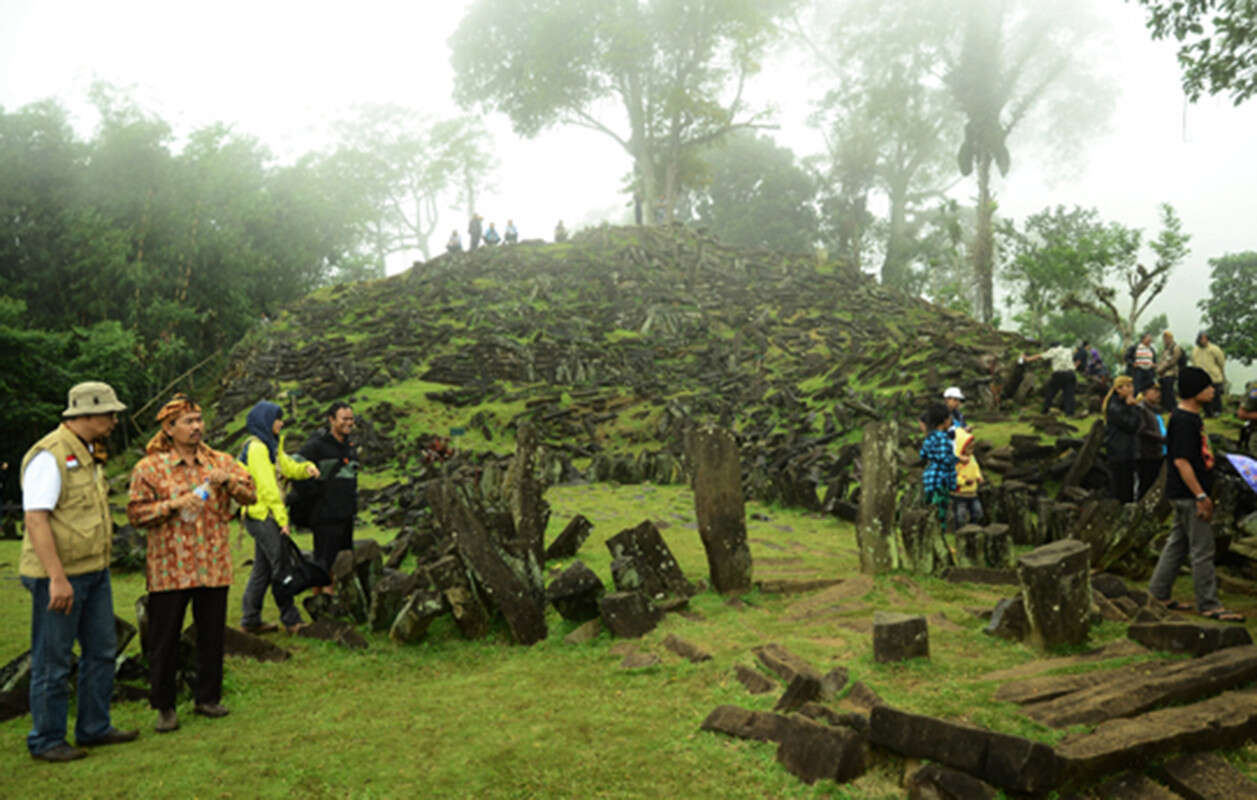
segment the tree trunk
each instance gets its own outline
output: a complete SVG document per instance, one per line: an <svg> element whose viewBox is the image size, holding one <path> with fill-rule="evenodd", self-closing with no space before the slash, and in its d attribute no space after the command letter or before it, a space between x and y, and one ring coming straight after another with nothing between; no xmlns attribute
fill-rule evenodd
<svg viewBox="0 0 1257 800"><path fill-rule="evenodd" d="M890 207L889 232L887 240L885 257L881 272L881 280L883 285L902 288L907 282L906 265L906 248L903 240L906 227L906 186L894 186L889 193Z"/></svg>
<svg viewBox="0 0 1257 800"><path fill-rule="evenodd" d="M977 215L977 227L973 249L975 280L977 284L978 316L981 322L990 323L994 318L993 301L993 219L994 211L990 191L991 164L992 156L984 153L979 159L978 170L979 193Z"/></svg>

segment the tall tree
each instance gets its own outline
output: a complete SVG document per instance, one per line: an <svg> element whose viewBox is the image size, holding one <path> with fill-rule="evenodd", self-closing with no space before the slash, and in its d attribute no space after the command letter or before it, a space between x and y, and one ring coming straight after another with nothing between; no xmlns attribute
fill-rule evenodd
<svg viewBox="0 0 1257 800"><path fill-rule="evenodd" d="M697 221L708 228L719 239L734 244L795 252L810 252L817 242L816 180L798 165L793 152L751 132L737 132L705 157L708 178L702 189L697 192L694 206Z"/></svg>
<svg viewBox="0 0 1257 800"><path fill-rule="evenodd" d="M634 187L644 201L646 221L674 218L676 202L697 164L696 154L735 130L762 126L766 114L748 109L743 93L747 80L760 69L760 56L776 32L778 19L799 0L475 0L451 39L456 99L466 108L477 106L506 113L518 134L531 137L552 126L570 124L594 130L612 138L633 159Z"/></svg>
<svg viewBox="0 0 1257 800"><path fill-rule="evenodd" d="M1001 225L998 232L1006 260L1001 276L1011 290L1007 303L1020 332L1030 338L1045 341L1048 332L1059 327L1065 300L1080 286L1102 285L1112 270L1133 263L1141 244L1141 233L1120 224L1101 222L1097 210L1075 207L1070 210L1058 206L1030 216L1020 229L1009 221Z"/></svg>
<svg viewBox="0 0 1257 800"><path fill-rule="evenodd" d="M1063 3L1044 4L1029 0L964 0L957 11L964 23L948 58L945 80L964 117L964 137L957 156L961 175L977 175L977 232L972 250L980 320L989 321L994 317L994 229L995 199L992 187L992 166L1006 175L1011 166L1010 140L1035 110L1044 112L1057 148L1073 146L1090 131L1084 122L1107 114L1111 107L1111 91L1083 58L1101 30L1077 4Z"/></svg>
<svg viewBox="0 0 1257 800"><path fill-rule="evenodd" d="M1154 39L1165 39L1172 36L1179 44L1177 56L1181 67L1183 88L1190 99L1195 102L1206 92L1214 95L1228 92L1237 105L1257 94L1257 8L1251 0L1135 0L1147 9L1147 25Z"/></svg>
<svg viewBox="0 0 1257 800"><path fill-rule="evenodd" d="M1210 333L1210 338L1227 352L1228 356L1247 364L1257 361L1257 252L1247 251L1220 256L1209 260L1211 270L1210 295L1198 304L1203 313L1203 323Z"/></svg>
<svg viewBox="0 0 1257 800"><path fill-rule="evenodd" d="M1087 281L1082 292L1071 293L1065 300L1065 306L1085 311L1109 322L1117 329L1123 349L1133 343L1140 331L1139 319L1165 287L1171 273L1190 251L1188 246L1191 236L1182 232L1181 222L1171 204L1163 203L1160 208L1161 218L1161 229L1156 238L1148 243L1155 256L1152 268L1136 261L1137 249L1118 261L1110 274L1125 285L1129 305L1125 311L1119 308L1118 290L1098 280Z"/></svg>
<svg viewBox="0 0 1257 800"><path fill-rule="evenodd" d="M912 241L912 218L937 201L952 180L952 157L959 143L957 113L937 72L949 28L934 23L929 14L889 12L882 0L848 0L835 7L814 8L812 19L794 18L793 34L808 45L831 88L818 104L811 123L825 133L829 163L828 171L835 183L828 196L858 213L862 185L885 198L888 209L880 271L883 283L905 288L911 283L911 259L918 246ZM817 28L829 31L819 40L814 33Z"/></svg>
<svg viewBox="0 0 1257 800"><path fill-rule="evenodd" d="M426 260L431 255L430 238L437 228L441 201L466 198L470 207L474 206L474 193L492 166L491 140L479 121L469 116L436 121L414 110L393 104L359 106L355 117L336 124L340 145L331 162L341 170L341 178L365 207L360 217L366 225L364 235L376 260L378 272L383 275L386 258L393 253L418 249Z"/></svg>

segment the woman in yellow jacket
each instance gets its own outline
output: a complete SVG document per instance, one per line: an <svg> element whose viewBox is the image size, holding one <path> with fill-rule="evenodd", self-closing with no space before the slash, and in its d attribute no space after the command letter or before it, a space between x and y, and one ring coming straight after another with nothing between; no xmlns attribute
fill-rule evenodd
<svg viewBox="0 0 1257 800"><path fill-rule="evenodd" d="M295 461L284 452L281 431L283 425L282 408L273 402L261 401L255 405L247 416L246 429L250 435L245 445L241 458L252 478L257 492L257 503L244 508L244 522L247 531L256 542L252 570L243 595L241 628L248 633L262 633L278 630L278 625L262 622L261 613L267 585L272 585L272 594L280 611L282 623L289 633L295 633L303 623L301 616L290 596L276 592L272 583L278 568L281 549L281 537L290 535L288 514L276 475L276 467L283 477L295 480L317 477L319 473L315 464Z"/></svg>

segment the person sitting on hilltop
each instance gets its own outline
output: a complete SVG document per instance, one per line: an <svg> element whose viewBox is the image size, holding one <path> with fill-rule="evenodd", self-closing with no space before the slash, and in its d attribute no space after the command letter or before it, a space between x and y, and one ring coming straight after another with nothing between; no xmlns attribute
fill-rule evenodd
<svg viewBox="0 0 1257 800"><path fill-rule="evenodd" d="M446 249L448 254L461 253L463 249L460 236L458 230L453 230L447 242Z"/></svg>
<svg viewBox="0 0 1257 800"><path fill-rule="evenodd" d="M919 452L920 457L927 463L922 477L925 502L936 508L940 524L945 527L953 493L957 487L957 460L950 432L953 417L945 405L934 403L926 410L924 421L928 433Z"/></svg>
<svg viewBox="0 0 1257 800"><path fill-rule="evenodd" d="M508 218L508 222L504 232L505 244L516 244L518 241L518 231L512 220Z"/></svg>
<svg viewBox="0 0 1257 800"><path fill-rule="evenodd" d="M967 524L979 524L983 516L983 509L978 494L979 485L984 482L979 465L973 451L975 439L972 433L962 427L955 430L955 440L954 451L957 459L956 474L957 486L953 494L953 511L954 523L957 530Z"/></svg>
<svg viewBox="0 0 1257 800"><path fill-rule="evenodd" d="M495 223L490 222L488 229L484 234L484 244L490 247L495 246L501 242L500 236L495 227Z"/></svg>
<svg viewBox="0 0 1257 800"><path fill-rule="evenodd" d="M555 228L554 235L554 241L557 243L567 241L568 235L566 228L565 228L562 220L559 220Z"/></svg>

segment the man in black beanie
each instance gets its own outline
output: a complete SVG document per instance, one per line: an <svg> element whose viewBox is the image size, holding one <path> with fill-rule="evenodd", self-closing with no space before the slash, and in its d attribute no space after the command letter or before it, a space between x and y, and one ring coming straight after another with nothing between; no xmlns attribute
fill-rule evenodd
<svg viewBox="0 0 1257 800"><path fill-rule="evenodd" d="M1182 563L1190 557L1197 613L1219 621L1243 622L1242 616L1224 608L1218 600L1214 562L1215 546L1210 522L1214 507L1209 495L1213 481L1214 457L1204 427L1201 411L1214 397L1214 384L1206 370L1195 367L1181 369L1178 381L1179 402L1169 419L1166 441L1168 467L1165 493L1174 510L1173 527L1160 556L1149 585L1150 594L1173 610L1188 610L1191 606L1171 599L1173 583Z"/></svg>

